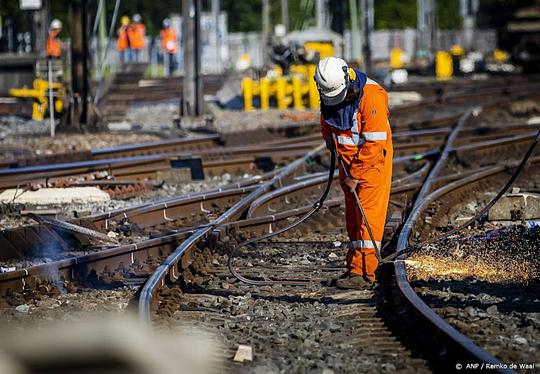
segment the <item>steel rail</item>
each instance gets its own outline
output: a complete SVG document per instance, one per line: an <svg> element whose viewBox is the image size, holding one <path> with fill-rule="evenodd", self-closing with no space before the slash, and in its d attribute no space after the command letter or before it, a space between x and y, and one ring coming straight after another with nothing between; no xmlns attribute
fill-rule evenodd
<svg viewBox="0 0 540 374"><path fill-rule="evenodd" d="M169 230L176 225L191 226L196 223L204 221L204 216L207 212L204 206L213 206L224 207L233 203L235 193L243 193L238 191L231 195L231 191L225 192L230 188L221 188L214 191L191 194L177 198L168 198L157 202L109 212L70 221L76 224L84 226L91 229L108 230L111 222L129 220L130 216L136 217L131 221L137 224L139 228L152 228L158 229L162 227ZM30 225L24 227L5 230L0 233L0 241L8 250L3 252L4 258L15 258L19 256L25 256L34 252L43 240L53 243L63 248L67 239L56 235L44 225ZM395 165L404 165L408 162L428 160L439 153L432 152L413 156L399 157L394 158ZM260 183L258 176L239 181L238 185L249 185ZM451 176L437 178L437 186L447 180L452 180ZM261 176L263 180L274 175L275 171L273 171ZM304 175L301 180L311 179L316 176ZM515 137L514 140L523 142L524 137ZM508 142L504 139L500 139L500 143L514 144ZM469 148L468 152L475 152L474 146ZM407 192L407 199L412 198L412 193ZM499 142L493 142L488 145L492 147ZM76 244L80 239L74 239ZM481 147L478 151L485 148Z"/></svg>
<svg viewBox="0 0 540 374"><path fill-rule="evenodd" d="M92 149L90 152L91 156L96 159L135 156L151 153L155 154L168 153L172 150L177 151L183 151L205 149L209 147L215 146L220 138L219 134L211 134L211 135L180 138L151 142L132 144L128 144L105 148Z"/></svg>
<svg viewBox="0 0 540 374"><path fill-rule="evenodd" d="M63 281L78 281L84 284L88 275L94 272L99 276L106 268L114 270L122 266L128 266L137 262L142 263L150 256L158 257L174 250L179 242L185 239L199 227L190 227L171 234L156 238L145 240L135 244L127 244L82 256L36 265L26 268L0 274L0 297L4 297L7 293L16 292L25 288L37 288L41 285L49 284L61 287ZM281 211L275 214L229 222L218 227L213 231L223 233L229 230L240 231L249 230L263 234L274 231L280 222L285 225L290 223L290 218L301 215L312 209L312 204L302 207ZM510 166L499 166L486 169L480 174L476 174L478 180L482 176L495 176L505 172ZM418 190L422 183L417 182L413 184L403 185L396 188L393 193L406 193ZM341 199L327 200L325 207L330 208L342 205ZM534 163L540 162L540 157L534 158ZM470 178L475 178L473 174Z"/></svg>
<svg viewBox="0 0 540 374"><path fill-rule="evenodd" d="M49 284L59 287L63 287L63 281L78 281L84 284L88 276L94 272L99 277L107 268L112 270L132 265L136 262L140 263L151 256L160 256L167 252L172 253L180 241L187 239L200 227L184 228L173 234L147 240L134 244L127 244L103 250L99 252L31 266L26 268L8 272L0 273L0 297L29 288L37 289L42 285ZM215 228L214 232L224 232L231 229L240 230L268 230L268 225L288 222L293 217L303 214L313 206L307 206L283 211L278 214L227 222ZM329 208L340 206L341 202L337 200L330 200L325 206Z"/></svg>
<svg viewBox="0 0 540 374"><path fill-rule="evenodd" d="M496 365L501 363L500 361L478 346L468 338L456 330L451 326L441 317L424 303L412 288L407 278L406 270L404 261L395 261L394 268L396 276L396 281L401 294L409 307L413 309L423 319L429 321L435 330L443 333L448 339L445 344L452 345L458 348L461 354L467 355L467 358L455 356L455 360L474 360L469 362L490 363ZM519 167L518 162L513 162L507 165L501 165L484 169L484 171L478 172L461 179L456 180L441 187L424 197L414 208L409 217L412 222L418 222L422 214L427 210L429 206L440 198L462 188L465 186L494 178L501 174L506 173L511 170ZM403 254L397 259L402 260L406 259L406 252L403 248L403 241L407 240L408 246L408 237L412 231L412 227L411 230L401 232L400 236L401 244L398 240L398 248ZM530 160L532 164L540 164L540 157L535 157ZM443 350L445 353L449 350L445 347ZM514 371L502 370L501 372L512 372ZM402 240L401 235L405 235ZM439 344L444 343L439 340Z"/></svg>
<svg viewBox="0 0 540 374"><path fill-rule="evenodd" d="M204 204L208 204L208 208L215 206L220 202L240 200L242 196L246 195L258 188L257 184L252 186L200 194L190 197L186 197L173 201L166 202L133 210L128 214L121 215L112 220L107 220L108 225L113 221L119 222L125 219L143 229L149 226L154 226L161 223L187 217L197 211L203 214L207 214L208 210L204 208Z"/></svg>
<svg viewBox="0 0 540 374"><path fill-rule="evenodd" d="M247 213L247 218L252 218L262 214L273 213L268 205L273 201L277 199L284 198L288 201L290 195L296 196L305 194L306 190L315 189L322 189L328 181L328 175L326 172L308 179L304 179L296 183L285 186L270 192L253 201ZM392 190L403 186L415 179L420 178L427 172L427 162L425 165L414 172L392 182ZM334 174L334 179L339 179L339 171L337 168ZM401 159L396 159L394 165L405 162L403 158ZM338 189L337 183L333 188ZM267 211L262 211L265 206Z"/></svg>
<svg viewBox="0 0 540 374"><path fill-rule="evenodd" d="M85 217L95 223L115 218L121 216L128 219L131 213L139 211L139 209L145 209L162 205L167 204L173 205L178 203L187 198L192 198L199 197L200 199L213 193L222 193L230 190L237 189L246 188L253 185L258 184L272 177L279 169L272 170L273 171L242 179L236 182L230 183L217 188L213 188L208 190L185 194L179 196L163 198L153 202L145 203L126 208L122 208L103 213L100 213Z"/></svg>
<svg viewBox="0 0 540 374"><path fill-rule="evenodd" d="M9 169L0 169L0 188L13 188L19 185L39 180L48 180L54 178L73 176L95 172L111 172L116 176L133 179L135 176L156 178L156 172L160 170L171 170L170 160L180 157L192 158L193 153L174 153L170 154L164 154L107 159L25 167ZM240 165L252 165L256 167L257 163L265 157L269 157L270 160L277 163L298 158L315 145L313 144L294 144L277 147L237 147L233 149L214 150L197 152L196 156L221 158L216 161L202 161L203 168L218 168L222 170L229 163L238 162L233 157L248 155L242 159Z"/></svg>
<svg viewBox="0 0 540 374"><path fill-rule="evenodd" d="M421 316L423 320L428 322L439 332L443 333L447 342L452 342L455 348L461 351L463 355L462 359L471 358L481 363L501 364L501 362L455 329L422 301L413 289L407 278L406 271L404 263L405 255L400 255L394 265L394 270L397 286L401 297L405 302L408 307ZM466 122L472 114L473 110L468 110L463 115L450 134L444 147L438 159L435 163L423 184L416 198L415 203L403 226L398 238L396 251L399 252L404 250L408 245L409 238L412 232L413 227L423 206L423 201L429 193L436 178L444 166L459 132L464 126Z"/></svg>
<svg viewBox="0 0 540 374"><path fill-rule="evenodd" d="M141 291L139 301L139 314L142 320L146 323L151 323L151 307L153 298L158 287L163 285L165 277L169 272L178 262L183 255L195 245L210 234L213 230L223 224L228 222L232 217L237 216L246 209L248 205L258 197L267 192L273 185L289 175L309 158L322 150L325 145L319 145L318 147L304 155L304 157L296 160L284 167L271 179L265 182L237 203L214 221L204 227L197 229L191 237L180 245L176 249L156 270L148 280Z"/></svg>

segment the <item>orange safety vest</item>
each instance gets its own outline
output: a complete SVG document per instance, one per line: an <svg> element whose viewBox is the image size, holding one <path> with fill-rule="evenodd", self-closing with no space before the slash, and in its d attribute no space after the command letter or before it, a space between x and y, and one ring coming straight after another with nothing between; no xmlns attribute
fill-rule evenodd
<svg viewBox="0 0 540 374"><path fill-rule="evenodd" d="M177 40L175 31L172 27L163 28L160 32L161 41L161 45L163 50L170 54L172 54L176 53L177 49Z"/></svg>
<svg viewBox="0 0 540 374"><path fill-rule="evenodd" d="M117 48L119 51L123 51L129 47L130 45L130 41L128 37L128 27L126 26L121 26L118 31Z"/></svg>
<svg viewBox="0 0 540 374"><path fill-rule="evenodd" d="M60 57L61 55L61 50L62 44L60 40L58 39L58 35L61 31L57 29L55 30L51 30L49 33L46 44L46 48L47 56L50 57Z"/></svg>
<svg viewBox="0 0 540 374"><path fill-rule="evenodd" d="M143 49L145 44L144 37L145 39L145 27L143 23L137 22L139 23L134 23L129 25L127 30L127 34L130 42L131 48L136 49Z"/></svg>

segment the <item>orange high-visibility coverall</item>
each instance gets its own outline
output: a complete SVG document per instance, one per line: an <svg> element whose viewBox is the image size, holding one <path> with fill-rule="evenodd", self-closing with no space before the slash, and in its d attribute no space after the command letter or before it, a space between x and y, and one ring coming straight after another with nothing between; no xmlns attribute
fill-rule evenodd
<svg viewBox="0 0 540 374"><path fill-rule="evenodd" d="M139 50L143 49L145 44L145 34L146 30L144 24L139 22L129 25L127 32L130 43L132 49Z"/></svg>
<svg viewBox="0 0 540 374"><path fill-rule="evenodd" d="M174 28L170 27L166 27L168 28L165 28L160 31L161 45L163 50L167 53L172 54L176 53L177 49L177 41L176 34Z"/></svg>
<svg viewBox="0 0 540 374"><path fill-rule="evenodd" d="M381 249L381 241L383 236L391 185L393 152L391 128L389 123L388 96L385 90L373 80L367 79L352 128L348 130L341 130L327 124L321 114L321 122L322 134L325 139L334 137L336 145L336 150L345 163L352 178L358 180L357 192L373 234L378 248ZM371 281L375 281L375 271L378 265L376 254L365 223L361 215L355 198L350 189L345 183L345 173L338 161L340 172L340 183L345 195L345 207L347 232L350 239L350 246L346 258L348 270L352 273L366 277Z"/></svg>
<svg viewBox="0 0 540 374"><path fill-rule="evenodd" d="M130 44L128 36L128 26L121 26L118 30L117 36L118 35L117 43L117 47L118 51L123 51L130 47Z"/></svg>
<svg viewBox="0 0 540 374"><path fill-rule="evenodd" d="M59 34L61 30L59 29L54 29L49 32L49 33L46 44L46 48L47 56L50 57L59 58L61 55L61 50L62 44L60 40L58 38L58 34Z"/></svg>

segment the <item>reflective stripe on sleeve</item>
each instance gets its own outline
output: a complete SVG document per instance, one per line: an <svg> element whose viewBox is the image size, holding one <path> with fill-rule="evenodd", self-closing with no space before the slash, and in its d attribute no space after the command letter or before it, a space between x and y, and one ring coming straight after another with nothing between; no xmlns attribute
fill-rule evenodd
<svg viewBox="0 0 540 374"><path fill-rule="evenodd" d="M367 78L366 84L369 85L379 85L378 83L370 78Z"/></svg>
<svg viewBox="0 0 540 374"><path fill-rule="evenodd" d="M338 136L337 138L337 142L340 144L345 145L356 145L352 138L347 136Z"/></svg>
<svg viewBox="0 0 540 374"><path fill-rule="evenodd" d="M356 241L351 241L350 244L351 247L356 249L363 248L374 249L373 242L370 240L354 240ZM381 242L379 241L375 241L376 244L379 249L381 248Z"/></svg>
<svg viewBox="0 0 540 374"><path fill-rule="evenodd" d="M362 135L367 141L382 141L387 139L387 133L385 132L363 132Z"/></svg>

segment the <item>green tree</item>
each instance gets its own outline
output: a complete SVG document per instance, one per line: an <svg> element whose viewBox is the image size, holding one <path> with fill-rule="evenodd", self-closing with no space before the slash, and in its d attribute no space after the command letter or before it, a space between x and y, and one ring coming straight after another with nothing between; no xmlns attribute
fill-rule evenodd
<svg viewBox="0 0 540 374"><path fill-rule="evenodd" d="M416 23L416 0L386 0L384 1L376 1L374 6L375 18L375 29L398 29L408 27L415 27Z"/></svg>
<svg viewBox="0 0 540 374"><path fill-rule="evenodd" d="M459 0L436 0L436 15L437 27L444 30L453 29L458 29L462 27L462 23L459 6Z"/></svg>

